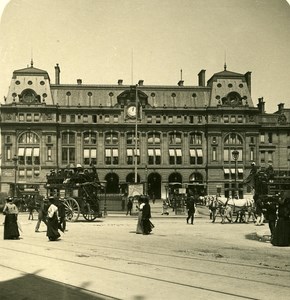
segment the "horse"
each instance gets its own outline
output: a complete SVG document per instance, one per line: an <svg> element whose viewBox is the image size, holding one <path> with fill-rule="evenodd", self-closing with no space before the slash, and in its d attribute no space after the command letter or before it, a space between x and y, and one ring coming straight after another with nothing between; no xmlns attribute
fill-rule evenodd
<svg viewBox="0 0 290 300"><path fill-rule="evenodd" d="M235 223L236 222L243 222L248 223L250 215L253 213L254 201L253 199L234 199L222 197L217 197L217 201L219 205L219 212L222 218L222 223L225 223L225 219L227 219L231 224L233 221L233 216L235 213L236 217Z"/></svg>

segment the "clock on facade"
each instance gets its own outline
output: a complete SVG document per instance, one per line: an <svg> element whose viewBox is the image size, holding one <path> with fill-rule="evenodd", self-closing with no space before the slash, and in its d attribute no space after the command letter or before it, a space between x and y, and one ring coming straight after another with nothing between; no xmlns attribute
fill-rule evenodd
<svg viewBox="0 0 290 300"><path fill-rule="evenodd" d="M132 106L134 105L130 106L127 108L127 113L129 117L136 117L136 111L137 113L136 106Z"/></svg>

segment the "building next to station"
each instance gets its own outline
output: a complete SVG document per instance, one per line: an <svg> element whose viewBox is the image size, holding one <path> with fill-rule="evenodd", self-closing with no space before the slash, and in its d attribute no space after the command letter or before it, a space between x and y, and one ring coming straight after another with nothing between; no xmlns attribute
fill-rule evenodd
<svg viewBox="0 0 290 300"><path fill-rule="evenodd" d="M206 70L201 70L197 77L197 84L188 85L181 79L175 86L159 85L146 85L142 79L135 85L125 85L121 79L112 85L86 84L79 78L75 84L62 84L60 78L60 68L58 63L55 67L55 83L51 82L49 74L45 71L34 67L31 61L31 66L14 71L8 93L1 105L1 192L9 192L16 189L15 183L25 189L37 189L45 193L43 186L50 171L74 167L80 164L85 168L96 166L100 180L107 181L107 193L126 193L126 184L134 182L145 182L146 193L156 198L165 198L169 183L178 182L184 187L193 187L201 194L213 195L218 193L229 197L237 189L240 199L251 192L243 182L250 171L251 161L262 167L266 167L271 163L276 171L289 173L290 165L290 109L286 109L283 103L279 104L276 113L265 113L265 103L262 98L256 100L251 98L251 72L241 74L229 71L225 65L223 70L214 74L206 82Z"/></svg>

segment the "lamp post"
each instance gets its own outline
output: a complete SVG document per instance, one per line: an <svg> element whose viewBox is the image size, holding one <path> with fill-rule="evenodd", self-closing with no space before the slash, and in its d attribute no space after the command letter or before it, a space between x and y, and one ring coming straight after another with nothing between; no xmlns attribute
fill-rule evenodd
<svg viewBox="0 0 290 300"><path fill-rule="evenodd" d="M17 197L16 196L16 189L17 173L17 165L18 159L17 155L14 155L14 157L12 159L14 163L14 183L13 198Z"/></svg>
<svg viewBox="0 0 290 300"><path fill-rule="evenodd" d="M232 151L232 156L235 162L235 195L239 194L238 193L237 180L237 161L239 157L239 151L235 149L235 150Z"/></svg>

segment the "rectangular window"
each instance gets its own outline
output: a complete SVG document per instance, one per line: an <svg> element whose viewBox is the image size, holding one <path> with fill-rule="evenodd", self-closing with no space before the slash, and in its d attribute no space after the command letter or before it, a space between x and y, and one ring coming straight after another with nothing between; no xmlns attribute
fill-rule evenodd
<svg viewBox="0 0 290 300"><path fill-rule="evenodd" d="M47 147L47 161L52 161L52 147Z"/></svg>
<svg viewBox="0 0 290 300"><path fill-rule="evenodd" d="M37 122L40 120L40 115L38 114L34 114L34 121Z"/></svg>
<svg viewBox="0 0 290 300"><path fill-rule="evenodd" d="M196 151L197 150L193 149L188 150L190 151L190 164L195 164L196 162Z"/></svg>
<svg viewBox="0 0 290 300"><path fill-rule="evenodd" d="M236 123L236 116L233 116L232 114L231 119L231 123Z"/></svg>
<svg viewBox="0 0 290 300"><path fill-rule="evenodd" d="M156 117L156 123L159 124L161 123L161 116L159 115L157 116Z"/></svg>
<svg viewBox="0 0 290 300"><path fill-rule="evenodd" d="M105 115L105 123L110 123L110 116L109 115Z"/></svg>
<svg viewBox="0 0 290 300"><path fill-rule="evenodd" d="M61 115L61 122L64 122L62 123L66 122L66 115Z"/></svg>
<svg viewBox="0 0 290 300"><path fill-rule="evenodd" d="M260 155L260 159L261 163L265 163L265 151L261 151Z"/></svg>
<svg viewBox="0 0 290 300"><path fill-rule="evenodd" d="M212 150L212 161L216 161L217 159L217 152L216 147L213 147Z"/></svg>
<svg viewBox="0 0 290 300"><path fill-rule="evenodd" d="M189 122L192 124L194 123L194 116L190 116Z"/></svg>
<svg viewBox="0 0 290 300"><path fill-rule="evenodd" d="M173 116L168 116L168 123L173 123Z"/></svg>
<svg viewBox="0 0 290 300"><path fill-rule="evenodd" d="M152 116L147 116L147 123L152 123Z"/></svg>
<svg viewBox="0 0 290 300"><path fill-rule="evenodd" d="M19 121L24 122L24 114L19 114Z"/></svg>
<svg viewBox="0 0 290 300"><path fill-rule="evenodd" d="M97 123L97 115L93 115L92 117L92 121L93 123Z"/></svg>
<svg viewBox="0 0 290 300"><path fill-rule="evenodd" d="M83 115L83 121L84 123L88 123L88 115Z"/></svg>
<svg viewBox="0 0 290 300"><path fill-rule="evenodd" d="M224 123L229 123L229 117L230 116L226 115L224 117L223 115Z"/></svg>
<svg viewBox="0 0 290 300"><path fill-rule="evenodd" d="M272 133L268 133L268 142L271 143L273 142L273 134Z"/></svg>
<svg viewBox="0 0 290 300"><path fill-rule="evenodd" d="M6 143L11 143L11 136L9 135L7 135L5 139Z"/></svg>
<svg viewBox="0 0 290 300"><path fill-rule="evenodd" d="M254 161L254 148L251 148L250 151L250 161Z"/></svg>
<svg viewBox="0 0 290 300"><path fill-rule="evenodd" d="M52 137L53 136L49 135L47 137L47 143L52 143Z"/></svg>
<svg viewBox="0 0 290 300"><path fill-rule="evenodd" d="M71 123L75 123L76 120L75 115L70 115L70 121Z"/></svg>
<svg viewBox="0 0 290 300"><path fill-rule="evenodd" d="M261 133L260 136L260 141L261 143L265 143L265 133Z"/></svg>
<svg viewBox="0 0 290 300"><path fill-rule="evenodd" d="M177 116L177 123L182 123L182 117L181 116Z"/></svg>
<svg viewBox="0 0 290 300"><path fill-rule="evenodd" d="M238 114L237 120L238 118L238 123L243 123L243 116L239 115Z"/></svg>
<svg viewBox="0 0 290 300"><path fill-rule="evenodd" d="M40 163L40 149L38 148L34 148L33 151L33 164L35 165L39 165Z"/></svg>
<svg viewBox="0 0 290 300"><path fill-rule="evenodd" d="M118 123L119 119L118 121L118 115L114 115L113 119L114 123Z"/></svg>
<svg viewBox="0 0 290 300"><path fill-rule="evenodd" d="M197 164L202 164L203 162L203 154L202 149L196 149L197 159Z"/></svg>
<svg viewBox="0 0 290 300"><path fill-rule="evenodd" d="M224 149L224 161L227 162L229 161L229 149Z"/></svg>
<svg viewBox="0 0 290 300"><path fill-rule="evenodd" d="M26 120L29 122L33 121L32 120L32 115L31 114L27 114L26 116Z"/></svg>
<svg viewBox="0 0 290 300"><path fill-rule="evenodd" d="M7 146L6 149L6 160L10 161L12 159L11 154L11 150L10 146Z"/></svg>
<svg viewBox="0 0 290 300"><path fill-rule="evenodd" d="M270 151L268 153L268 163L272 163L273 161L273 153L274 152Z"/></svg>

